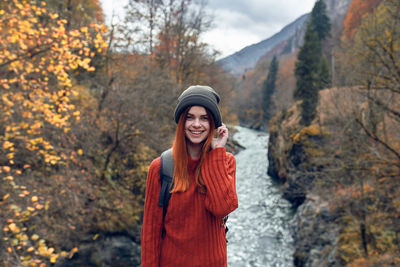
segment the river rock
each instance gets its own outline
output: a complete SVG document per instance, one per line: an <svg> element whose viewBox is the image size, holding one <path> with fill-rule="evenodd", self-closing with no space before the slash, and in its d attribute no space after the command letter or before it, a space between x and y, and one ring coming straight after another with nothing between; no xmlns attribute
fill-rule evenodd
<svg viewBox="0 0 400 267"><path fill-rule="evenodd" d="M335 259L336 247L339 228L336 225L334 221L335 217L330 211L328 203L324 201L317 195L308 195L304 203L298 207L297 211L292 221L291 227L291 231L296 249L294 256L294 262L295 266L339 266Z"/></svg>
<svg viewBox="0 0 400 267"><path fill-rule="evenodd" d="M107 267L140 266L140 246L129 236L122 234L114 234L107 236L98 238L97 240L81 245L78 252L70 259L65 259L59 260L55 266L60 267L82 267L80 266Z"/></svg>

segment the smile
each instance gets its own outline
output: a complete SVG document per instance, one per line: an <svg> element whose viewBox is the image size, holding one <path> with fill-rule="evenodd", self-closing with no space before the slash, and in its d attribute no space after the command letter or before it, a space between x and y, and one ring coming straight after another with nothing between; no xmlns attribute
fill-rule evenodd
<svg viewBox="0 0 400 267"><path fill-rule="evenodd" d="M205 131L190 131L191 134L196 135L200 135Z"/></svg>

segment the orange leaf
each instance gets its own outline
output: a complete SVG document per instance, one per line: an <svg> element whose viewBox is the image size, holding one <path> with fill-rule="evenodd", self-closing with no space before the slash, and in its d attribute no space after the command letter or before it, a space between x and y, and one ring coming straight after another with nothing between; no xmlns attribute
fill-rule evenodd
<svg viewBox="0 0 400 267"><path fill-rule="evenodd" d="M11 168L8 166L3 166L3 170L7 172L10 172Z"/></svg>

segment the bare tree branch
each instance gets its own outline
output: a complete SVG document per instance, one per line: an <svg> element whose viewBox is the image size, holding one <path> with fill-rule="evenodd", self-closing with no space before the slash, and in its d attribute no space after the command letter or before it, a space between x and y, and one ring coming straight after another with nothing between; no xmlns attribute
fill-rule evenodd
<svg viewBox="0 0 400 267"><path fill-rule="evenodd" d="M382 145L388 150L391 152L400 160L400 153L395 150L395 149L390 146L385 142L383 141L378 137L369 131L361 121L357 118L356 117L356 121L361 127L368 136Z"/></svg>

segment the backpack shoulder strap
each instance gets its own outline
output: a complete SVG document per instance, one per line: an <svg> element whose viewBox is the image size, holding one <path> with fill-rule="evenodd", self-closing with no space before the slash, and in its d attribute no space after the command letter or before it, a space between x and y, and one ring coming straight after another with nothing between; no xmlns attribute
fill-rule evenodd
<svg viewBox="0 0 400 267"><path fill-rule="evenodd" d="M172 188L171 183L172 185L172 180L174 169L174 161L172 153L172 148L170 148L162 153L161 156L161 167L160 171L161 187L158 205L162 207L163 207L163 219L165 217L171 195L170 189Z"/></svg>

